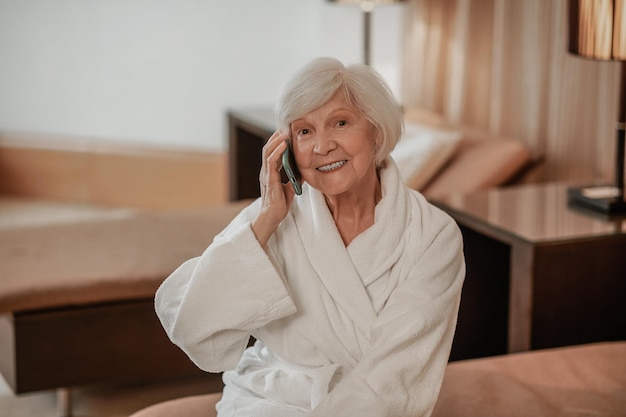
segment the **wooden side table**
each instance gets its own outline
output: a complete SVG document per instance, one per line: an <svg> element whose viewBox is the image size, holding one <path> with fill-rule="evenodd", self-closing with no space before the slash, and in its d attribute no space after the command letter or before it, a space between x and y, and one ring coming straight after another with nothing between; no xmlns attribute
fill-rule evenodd
<svg viewBox="0 0 626 417"><path fill-rule="evenodd" d="M566 184L531 184L497 189L465 196L453 196L434 203L451 215L460 226L464 236L467 272L457 334L459 343L453 349L460 358L502 353L504 343L506 353L593 342L626 339L626 219L605 219L567 207Z"/></svg>

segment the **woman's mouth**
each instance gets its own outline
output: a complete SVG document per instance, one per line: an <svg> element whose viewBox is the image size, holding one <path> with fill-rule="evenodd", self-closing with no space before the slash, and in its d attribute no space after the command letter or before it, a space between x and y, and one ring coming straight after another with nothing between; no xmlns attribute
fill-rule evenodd
<svg viewBox="0 0 626 417"><path fill-rule="evenodd" d="M340 168L346 164L348 160L341 160L343 161L338 161L330 164L319 167L317 169L322 172L330 172Z"/></svg>

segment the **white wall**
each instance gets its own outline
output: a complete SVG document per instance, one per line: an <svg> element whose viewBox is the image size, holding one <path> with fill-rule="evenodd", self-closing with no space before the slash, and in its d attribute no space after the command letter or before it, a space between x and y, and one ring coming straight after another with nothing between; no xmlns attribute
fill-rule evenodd
<svg viewBox="0 0 626 417"><path fill-rule="evenodd" d="M272 105L279 88L300 66L317 56L334 56L348 63L361 61L361 14L357 8L332 4L322 0L0 0L0 131L38 132L144 143L190 149L200 148L221 151L227 147L225 109L236 106ZM373 66L385 76L395 91L399 91L399 77L402 5L376 8L373 14Z"/></svg>

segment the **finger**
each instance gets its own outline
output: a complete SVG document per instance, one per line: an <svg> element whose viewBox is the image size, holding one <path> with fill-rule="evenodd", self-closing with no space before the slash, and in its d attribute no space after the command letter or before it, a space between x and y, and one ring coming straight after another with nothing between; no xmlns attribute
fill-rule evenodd
<svg viewBox="0 0 626 417"><path fill-rule="evenodd" d="M284 141L279 142L276 147L275 147L267 158L269 166L274 168L272 171L279 173L282 167L282 156L287 147L287 143L285 139Z"/></svg>
<svg viewBox="0 0 626 417"><path fill-rule="evenodd" d="M279 188L281 181L282 155L287 146L286 140L282 140L275 146L271 146L272 150L271 153L267 154L268 150L264 150L265 153L259 177L261 185L261 187L272 188L274 187ZM280 190L281 194L282 190Z"/></svg>
<svg viewBox="0 0 626 417"><path fill-rule="evenodd" d="M263 147L262 152L262 169L264 168L267 161L274 156L275 158L275 152L277 148L281 148L284 152L284 145L282 145L285 141L287 139L287 135L280 131L276 131L268 140Z"/></svg>
<svg viewBox="0 0 626 417"><path fill-rule="evenodd" d="M288 134L285 132L277 129L267 141L263 148L267 155L273 152L273 150L283 142L288 139Z"/></svg>

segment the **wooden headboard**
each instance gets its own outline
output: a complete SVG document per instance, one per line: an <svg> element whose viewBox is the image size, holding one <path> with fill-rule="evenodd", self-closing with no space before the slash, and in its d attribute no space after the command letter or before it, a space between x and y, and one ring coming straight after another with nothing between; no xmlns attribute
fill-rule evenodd
<svg viewBox="0 0 626 417"><path fill-rule="evenodd" d="M203 151L176 150L137 145L103 143L92 138L58 137L51 138L44 135L0 132L0 194L22 196L85 203L163 210L205 207L226 201L227 177L226 154Z"/></svg>

